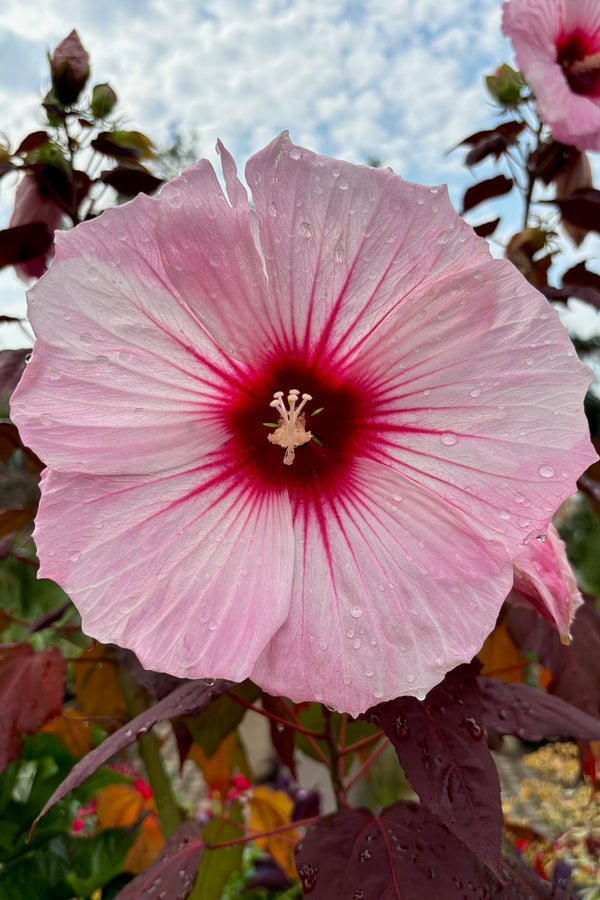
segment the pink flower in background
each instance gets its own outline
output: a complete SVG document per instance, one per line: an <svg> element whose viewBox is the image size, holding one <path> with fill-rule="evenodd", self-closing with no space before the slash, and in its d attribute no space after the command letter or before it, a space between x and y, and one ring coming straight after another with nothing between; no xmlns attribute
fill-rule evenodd
<svg viewBox="0 0 600 900"><path fill-rule="evenodd" d="M60 225L64 214L60 206L48 197L43 197L34 174L25 174L18 186L15 195L15 203L9 226L13 227L30 224L36 222L43 222L51 236ZM38 278L46 272L47 265L54 253L54 248L52 245L42 254L15 266L15 271L20 278L27 282L34 278Z"/></svg>
<svg viewBox="0 0 600 900"><path fill-rule="evenodd" d="M600 150L600 4L595 0L509 0L504 4L502 30L512 41L518 65L536 96L540 117L550 128L555 139L583 150Z"/></svg>
<svg viewBox="0 0 600 900"><path fill-rule="evenodd" d="M594 455L581 405L590 372L578 360L555 312L507 261L491 259L487 246L452 209L445 189L414 185L385 170L347 164L294 146L285 133L249 160L246 172L255 207L251 206L229 153L219 144L227 196L206 159L163 188L158 200L143 196L57 237L57 255L49 273L29 292L30 316L37 338L32 360L13 398L12 412L25 440L46 462L36 533L42 576L56 579L77 603L86 633L133 649L145 666L185 677L251 678L268 691L297 701L315 699L353 714L400 694L424 695L450 669L478 651L513 583L512 559L547 523Z"/></svg>
<svg viewBox="0 0 600 900"><path fill-rule="evenodd" d="M558 630L564 643L568 643L572 622L576 611L583 601L566 554L565 545L554 526L550 523L544 540L535 540L530 542L523 553L514 561L514 586L507 599L514 605L532 606Z"/></svg>

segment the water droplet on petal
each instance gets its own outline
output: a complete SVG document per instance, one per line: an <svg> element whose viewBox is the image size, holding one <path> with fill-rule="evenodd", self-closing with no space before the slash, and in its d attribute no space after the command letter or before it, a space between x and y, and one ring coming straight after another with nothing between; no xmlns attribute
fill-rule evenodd
<svg viewBox="0 0 600 900"><path fill-rule="evenodd" d="M88 332L82 332L80 335L80 339L81 343L88 344L92 343L93 337L92 339L92 335Z"/></svg>
<svg viewBox="0 0 600 900"><path fill-rule="evenodd" d="M205 678L201 680L203 680L204 685L211 687L214 686L215 682L215 678Z"/></svg>
<svg viewBox="0 0 600 900"><path fill-rule="evenodd" d="M360 638L356 638L353 643L353 648L356 649L360 649L362 642Z"/></svg>
<svg viewBox="0 0 600 900"><path fill-rule="evenodd" d="M339 181L339 188L342 190L347 190L349 187L349 183L347 180L343 179Z"/></svg>
<svg viewBox="0 0 600 900"><path fill-rule="evenodd" d="M458 439L457 435L451 432L444 432L440 437L441 443L445 446L453 446L458 443Z"/></svg>
<svg viewBox="0 0 600 900"><path fill-rule="evenodd" d="M299 160L301 157L301 152L299 148L295 147L291 149L289 154L291 159L295 160Z"/></svg>
<svg viewBox="0 0 600 900"><path fill-rule="evenodd" d="M298 227L299 233L304 237L308 238L312 237L312 231L310 225L306 222L301 222Z"/></svg>
<svg viewBox="0 0 600 900"><path fill-rule="evenodd" d="M216 622L215 621L211 619L208 623L208 628L211 632L212 631L216 630L217 626Z"/></svg>
<svg viewBox="0 0 600 900"><path fill-rule="evenodd" d="M510 519L510 513L509 511L505 509L501 509L499 512L499 517L505 521Z"/></svg>
<svg viewBox="0 0 600 900"><path fill-rule="evenodd" d="M218 268L221 264L221 255L217 252L212 252L209 256L209 263L213 266Z"/></svg>
<svg viewBox="0 0 600 900"><path fill-rule="evenodd" d="M354 618L359 618L363 615L363 611L361 607L357 606L355 606L350 609L350 615Z"/></svg>
<svg viewBox="0 0 600 900"><path fill-rule="evenodd" d="M367 664L364 668L364 672L365 676L370 677L374 676L374 667L371 665Z"/></svg>
<svg viewBox="0 0 600 900"><path fill-rule="evenodd" d="M556 472L552 466L547 464L542 464L538 469L539 475L545 478L552 478Z"/></svg>
<svg viewBox="0 0 600 900"><path fill-rule="evenodd" d="M270 201L268 208L268 212L271 217L276 218L278 214L277 206L276 205L274 201Z"/></svg>
<svg viewBox="0 0 600 900"><path fill-rule="evenodd" d="M475 388L470 392L470 396L474 398L476 398L480 396L481 392L481 390L477 388Z"/></svg>

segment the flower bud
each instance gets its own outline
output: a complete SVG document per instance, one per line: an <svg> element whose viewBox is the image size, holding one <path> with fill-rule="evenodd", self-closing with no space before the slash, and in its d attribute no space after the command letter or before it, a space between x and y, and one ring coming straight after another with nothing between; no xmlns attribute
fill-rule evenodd
<svg viewBox="0 0 600 900"><path fill-rule="evenodd" d="M81 42L77 33L74 29L56 48L50 60L51 75L54 92L58 100L63 106L67 106L75 102L85 85L90 74L89 61L89 56Z"/></svg>

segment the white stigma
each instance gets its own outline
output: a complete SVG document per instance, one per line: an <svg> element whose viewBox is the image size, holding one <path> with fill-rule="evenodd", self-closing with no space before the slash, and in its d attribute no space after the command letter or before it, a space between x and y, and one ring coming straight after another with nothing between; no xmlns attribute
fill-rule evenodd
<svg viewBox="0 0 600 900"><path fill-rule="evenodd" d="M311 432L306 430L305 416L302 411L307 401L312 400L312 396L306 393L301 394L301 402L297 405L301 393L296 389L291 389L287 396L288 409L285 405L283 399L284 395L281 390L274 393L274 399L270 402L270 406L276 409L280 414L279 424L275 432L268 435L268 440L273 443L285 448L284 464L291 465L295 457L295 448L309 442L312 438Z"/></svg>

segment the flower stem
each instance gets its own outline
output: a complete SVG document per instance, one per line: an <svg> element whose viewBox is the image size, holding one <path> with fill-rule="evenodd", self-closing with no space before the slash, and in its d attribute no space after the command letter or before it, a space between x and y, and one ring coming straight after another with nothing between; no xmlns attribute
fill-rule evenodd
<svg viewBox="0 0 600 900"><path fill-rule="evenodd" d="M165 770L157 738L150 732L138 738L138 747L153 793L163 833L166 840L182 822L183 818L172 789L171 782ZM126 670L124 665L120 664L117 668L117 675L120 689L128 711L132 718L143 712L147 707L142 690L134 681Z"/></svg>

